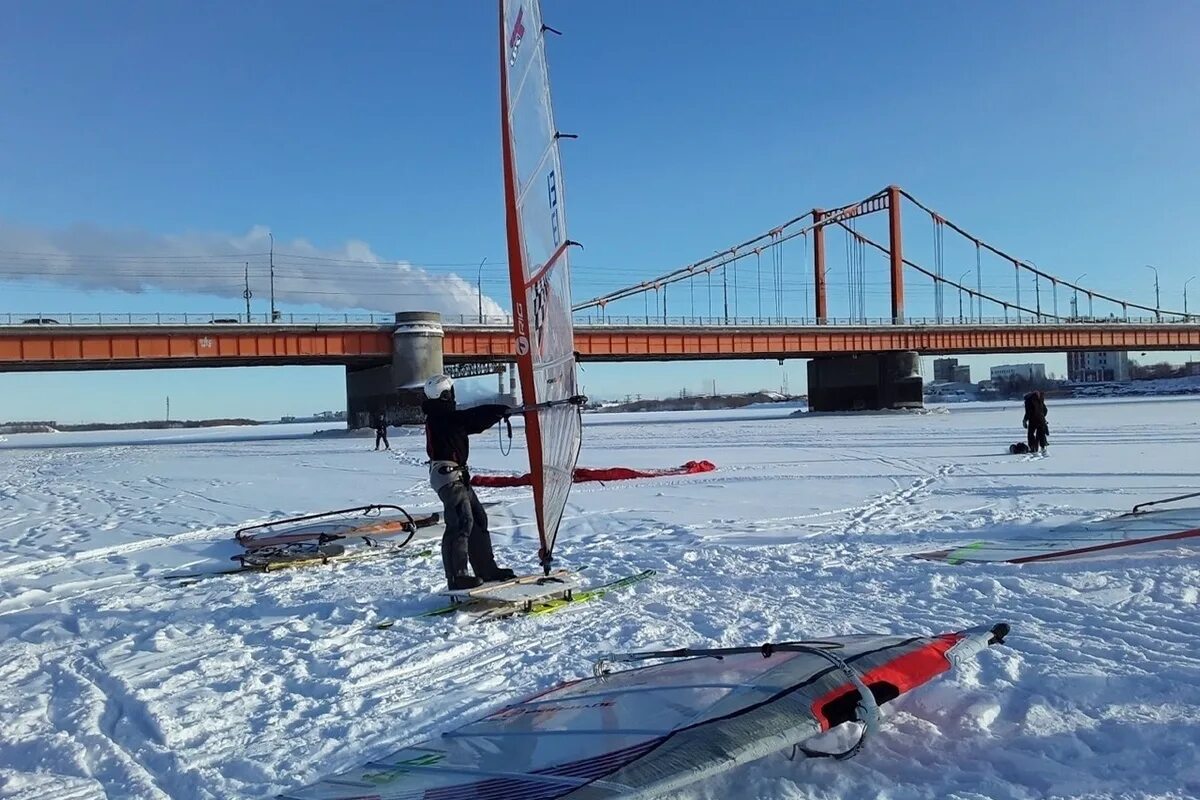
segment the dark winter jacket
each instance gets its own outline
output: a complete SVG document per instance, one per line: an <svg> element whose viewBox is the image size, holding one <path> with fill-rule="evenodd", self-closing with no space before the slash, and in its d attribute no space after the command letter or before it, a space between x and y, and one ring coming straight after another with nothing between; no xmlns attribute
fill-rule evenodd
<svg viewBox="0 0 1200 800"><path fill-rule="evenodd" d="M459 410L453 400L437 399L423 401L422 410L426 416L427 455L432 460L451 461L466 466L469 455L469 435L483 432L504 418L510 410L508 406L496 404L482 405Z"/></svg>
<svg viewBox="0 0 1200 800"><path fill-rule="evenodd" d="M1024 398L1025 411L1023 422L1029 425L1041 425L1046 423L1047 408L1043 398L1036 392L1029 392Z"/></svg>

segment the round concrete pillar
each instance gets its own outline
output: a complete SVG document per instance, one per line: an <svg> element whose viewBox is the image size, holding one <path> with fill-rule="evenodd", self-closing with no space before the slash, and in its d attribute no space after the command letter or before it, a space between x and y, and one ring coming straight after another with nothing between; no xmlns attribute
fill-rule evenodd
<svg viewBox="0 0 1200 800"><path fill-rule="evenodd" d="M427 311L396 312L393 339L392 378L394 387L398 390L420 389L428 378L443 372L443 332L440 313Z"/></svg>
<svg viewBox="0 0 1200 800"><path fill-rule="evenodd" d="M920 370L920 355L913 351L896 351L882 354L881 386L886 408L923 408L923 381Z"/></svg>

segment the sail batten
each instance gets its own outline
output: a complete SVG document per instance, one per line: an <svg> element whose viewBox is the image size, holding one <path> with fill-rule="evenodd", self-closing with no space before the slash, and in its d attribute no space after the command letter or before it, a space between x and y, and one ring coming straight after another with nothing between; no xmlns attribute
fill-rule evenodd
<svg viewBox="0 0 1200 800"><path fill-rule="evenodd" d="M507 237L518 375L525 406L542 406L525 414L527 443L540 544L539 561L548 573L581 442L580 410L562 402L577 394L570 294L570 271L561 163L552 108L540 10L537 0L499 0L501 25L501 114Z"/></svg>

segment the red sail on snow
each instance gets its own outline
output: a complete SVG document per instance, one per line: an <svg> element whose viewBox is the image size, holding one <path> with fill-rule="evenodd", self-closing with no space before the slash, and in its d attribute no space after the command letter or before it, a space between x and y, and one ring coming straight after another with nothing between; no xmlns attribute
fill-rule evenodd
<svg viewBox="0 0 1200 800"><path fill-rule="evenodd" d="M692 460L678 467L653 470L640 470L624 467L592 468L576 467L573 472L573 482L609 481L695 474L714 471L717 466L706 460ZM526 486L531 484L531 475L527 473L522 475L472 475L471 482L472 486L491 487L503 487Z"/></svg>

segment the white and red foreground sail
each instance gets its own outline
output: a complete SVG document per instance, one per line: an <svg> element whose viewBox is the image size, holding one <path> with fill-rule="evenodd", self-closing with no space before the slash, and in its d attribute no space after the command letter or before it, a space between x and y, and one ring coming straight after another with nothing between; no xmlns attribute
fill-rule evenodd
<svg viewBox="0 0 1200 800"><path fill-rule="evenodd" d="M564 402L577 394L570 289L570 274L562 170L550 93L543 26L538 0L500 0L502 148L508 251L518 375L525 406L543 405L524 416L540 545L539 560L547 573L581 443L580 408Z"/></svg>
<svg viewBox="0 0 1200 800"><path fill-rule="evenodd" d="M652 798L802 742L854 718L861 683L868 687L876 703L883 704L945 672L989 646L1003 641L1009 626L1000 624L932 636L859 635L776 645L766 650L684 658L563 684L500 709L437 738L422 742L282 797L294 800L466 800L598 800Z"/></svg>

